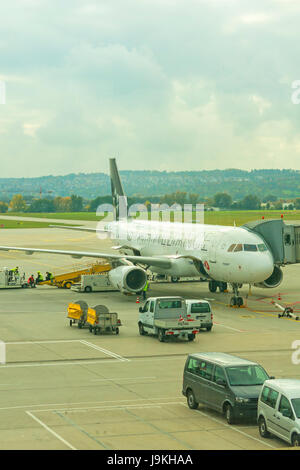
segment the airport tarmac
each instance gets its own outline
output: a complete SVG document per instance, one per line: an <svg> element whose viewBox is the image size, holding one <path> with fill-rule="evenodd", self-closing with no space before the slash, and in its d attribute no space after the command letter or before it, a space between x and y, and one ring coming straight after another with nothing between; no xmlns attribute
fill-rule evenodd
<svg viewBox="0 0 300 470"><path fill-rule="evenodd" d="M180 340L161 343L155 337L139 335L137 326L138 306L135 296L125 296L117 292L81 294L68 290L44 286L33 289L1 290L0 313L1 317L0 338L6 345L6 363L0 366L0 449L110 449L114 450L129 449L206 449L247 450L287 448L287 444L276 438L262 439L254 422L229 426L224 417L200 405L198 410L190 410L182 393L182 372L188 352L219 351L233 354L259 362L275 378L286 377L300 378L300 365L292 363L293 342L300 339L300 321L287 318L278 318L278 311L270 301L293 304L300 317L299 265L284 267L284 280L277 289L264 289L252 288L252 294L247 297L248 285L242 288L241 293L246 299L246 307L241 309L228 307L231 294L210 293L206 282L151 284L149 295L181 295L187 298L206 298L211 300L214 314L214 325L211 332L201 331L193 343ZM54 229L20 229L0 231L0 245L99 251L111 251L111 241L97 239L94 234ZM118 335L92 335L88 330L70 326L66 317L68 303L83 298L91 307L102 303L117 312L123 324ZM86 258L76 262L67 256L36 254L30 256L15 252L0 252L1 267L18 267L27 274L66 269L92 260Z"/></svg>

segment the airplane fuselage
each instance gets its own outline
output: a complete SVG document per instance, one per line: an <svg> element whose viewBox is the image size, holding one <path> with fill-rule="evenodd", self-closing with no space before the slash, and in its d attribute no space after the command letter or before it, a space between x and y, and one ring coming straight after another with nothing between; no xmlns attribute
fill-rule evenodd
<svg viewBox="0 0 300 470"><path fill-rule="evenodd" d="M140 220L112 222L106 226L113 241L119 245L122 253L127 254L137 252L143 256L163 256L173 260L172 265L169 269L149 266L152 272L169 274L173 276L200 276L195 260L200 260L207 276L215 280L233 283L256 283L264 281L272 274L274 267L273 256L260 236L244 228L238 227L221 226L200 224L141 221Z"/></svg>

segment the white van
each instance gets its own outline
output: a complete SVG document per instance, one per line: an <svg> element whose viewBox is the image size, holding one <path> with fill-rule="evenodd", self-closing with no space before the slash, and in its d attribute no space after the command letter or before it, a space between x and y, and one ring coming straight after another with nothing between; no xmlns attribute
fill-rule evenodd
<svg viewBox="0 0 300 470"><path fill-rule="evenodd" d="M300 380L292 379L274 379L265 381L260 394L258 402L258 414L257 416L260 435L265 438L272 434L295 446L300 446Z"/></svg>
<svg viewBox="0 0 300 470"><path fill-rule="evenodd" d="M204 328L208 331L211 331L213 324L213 316L210 303L206 300L192 299L186 299L187 315L193 315L200 323L200 328ZM197 326L198 328L198 323Z"/></svg>

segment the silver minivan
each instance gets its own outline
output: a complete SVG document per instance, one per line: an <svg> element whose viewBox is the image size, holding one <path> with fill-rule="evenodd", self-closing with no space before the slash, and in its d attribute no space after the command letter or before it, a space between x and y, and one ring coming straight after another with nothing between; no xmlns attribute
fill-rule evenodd
<svg viewBox="0 0 300 470"><path fill-rule="evenodd" d="M275 379L273 380L266 380L261 391L258 402L258 411L257 418L260 435L265 438L272 434L295 446L300 446L300 380L292 379Z"/></svg>

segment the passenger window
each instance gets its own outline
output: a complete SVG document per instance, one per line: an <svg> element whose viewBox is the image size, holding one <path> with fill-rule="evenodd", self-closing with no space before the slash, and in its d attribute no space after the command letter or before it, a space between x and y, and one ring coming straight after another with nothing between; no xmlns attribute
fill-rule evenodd
<svg viewBox="0 0 300 470"><path fill-rule="evenodd" d="M267 403L268 397L269 391L270 393L270 388L266 386L265 386L262 391L261 397L261 401L264 403Z"/></svg>
<svg viewBox="0 0 300 470"><path fill-rule="evenodd" d="M243 251L243 245L241 244L237 244L234 250L234 252Z"/></svg>
<svg viewBox="0 0 300 470"><path fill-rule="evenodd" d="M293 419L293 414L291 406L289 401L286 397L282 395L279 406L279 411L283 416L288 417L291 419Z"/></svg>
<svg viewBox="0 0 300 470"><path fill-rule="evenodd" d="M190 372L194 373L199 374L199 361L197 359L191 358L190 357L187 369Z"/></svg>
<svg viewBox="0 0 300 470"><path fill-rule="evenodd" d="M228 249L227 251L230 252L232 252L234 248L236 245L234 244L232 244Z"/></svg>
<svg viewBox="0 0 300 470"><path fill-rule="evenodd" d="M277 400L279 394L280 393L272 389L271 388L266 402L266 403L273 408L275 408Z"/></svg>
<svg viewBox="0 0 300 470"><path fill-rule="evenodd" d="M222 380L226 382L226 378L225 373L222 367L218 366L215 367L214 378L214 382L216 382L218 380Z"/></svg>
<svg viewBox="0 0 300 470"><path fill-rule="evenodd" d="M149 306L150 302L151 301L147 301L143 309L144 312L148 311Z"/></svg>
<svg viewBox="0 0 300 470"><path fill-rule="evenodd" d="M152 312L153 314L154 310L154 301L151 301L150 306L150 312Z"/></svg>
<svg viewBox="0 0 300 470"><path fill-rule="evenodd" d="M212 380L212 376L213 364L203 361L201 361L200 364L199 371L199 375L204 378L208 380Z"/></svg>

